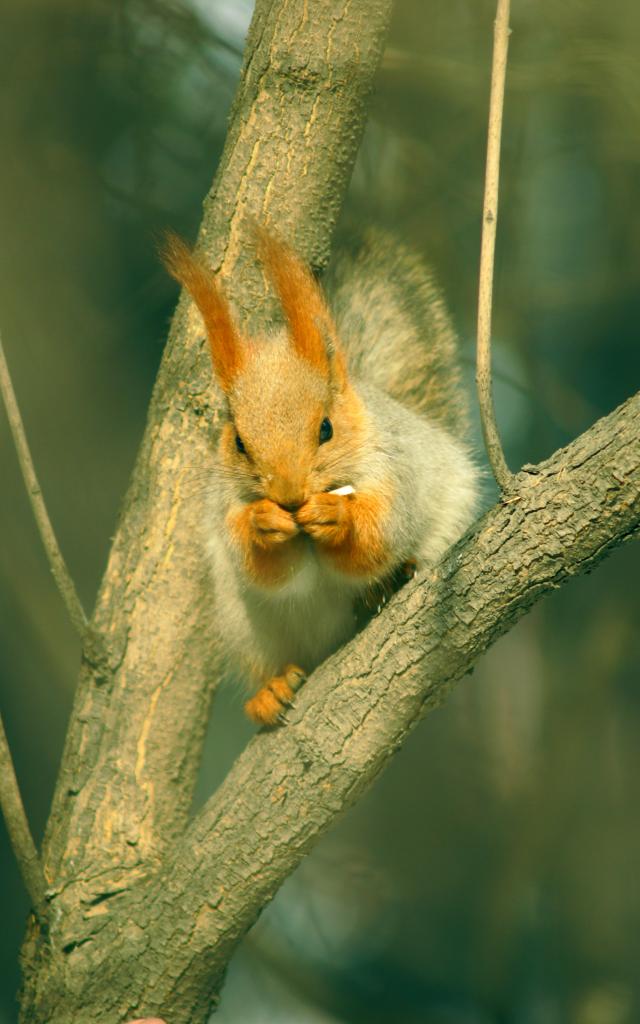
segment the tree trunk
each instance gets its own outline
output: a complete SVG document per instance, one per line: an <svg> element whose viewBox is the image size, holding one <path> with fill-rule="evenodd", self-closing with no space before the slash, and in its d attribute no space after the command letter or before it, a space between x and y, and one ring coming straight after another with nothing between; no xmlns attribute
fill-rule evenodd
<svg viewBox="0 0 640 1024"><path fill-rule="evenodd" d="M24 984L22 1017L28 1023L80 1020L115 1023L134 1010L150 968L145 959L130 962L125 990L102 992L96 969L114 956L114 947L99 936L115 914L114 895L120 893L116 944L127 961L127 900L158 867L167 848L185 829L205 732L212 690L218 676L207 623L207 580L203 578L200 530L202 481L208 470L219 409L200 321L185 297L177 309L152 399L147 427L83 653L83 662L43 852L50 890L51 928L47 939L33 928L23 951ZM322 267L365 122L365 107L386 31L392 0L257 0L225 149L212 191L205 201L199 242L246 320L268 319L263 279L248 248L247 214L275 225L314 266ZM205 982L190 1010L162 1004L174 1023L205 1020L213 983ZM169 965L174 951L166 948L162 959Z"/></svg>

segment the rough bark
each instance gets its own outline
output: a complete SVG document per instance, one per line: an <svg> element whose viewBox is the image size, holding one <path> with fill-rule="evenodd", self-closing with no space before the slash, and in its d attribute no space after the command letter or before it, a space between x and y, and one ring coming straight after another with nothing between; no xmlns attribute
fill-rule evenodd
<svg viewBox="0 0 640 1024"><path fill-rule="evenodd" d="M534 601L578 572L585 571L639 528L640 516L640 398L636 397L550 460L519 475L507 501L489 512L437 568L408 586L360 636L321 667L303 690L284 727L253 739L225 782L189 827L187 818L215 672L206 629L206 594L198 529L201 488L218 413L200 326L184 300L178 310L152 401L145 438L97 604L45 844L52 927L45 938L34 928L25 946L23 1020L32 1024L115 1024L142 1013L163 1015L174 1024L201 1024L217 997L226 965L238 941L317 837L370 784L415 722ZM200 242L225 277L235 303L248 318L269 315L262 280L242 246L242 214L271 217L309 259L322 265L362 123L362 105L375 66L388 13L387 0L327 0L314 4L311 25L307 0L258 1L225 155L211 196L206 203Z"/></svg>
<svg viewBox="0 0 640 1024"><path fill-rule="evenodd" d="M219 410L201 325L192 307L184 298L177 309L150 406L148 423L83 652L83 663L43 850L52 916L48 940L34 929L24 949L23 1019L30 1023L73 1020L70 1005L82 1007L76 1020L113 1021L119 1018L103 1008L95 985L84 999L97 960L111 953L97 936L110 916L112 894L130 892L159 865L164 849L185 830L213 688L219 675L207 628L207 597L199 535L204 487ZM257 0L224 154L211 192L205 201L200 242L243 318L264 325L272 313L262 276L247 248L246 214L274 224L312 264L323 266L364 123L365 103L380 56L392 0ZM142 961L131 971L141 985L149 969ZM126 931L114 941L126 946Z"/></svg>

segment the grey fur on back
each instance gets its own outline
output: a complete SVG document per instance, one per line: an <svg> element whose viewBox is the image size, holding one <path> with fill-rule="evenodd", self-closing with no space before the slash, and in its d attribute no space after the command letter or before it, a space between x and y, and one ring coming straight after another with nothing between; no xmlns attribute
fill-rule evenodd
<svg viewBox="0 0 640 1024"><path fill-rule="evenodd" d="M340 247L324 281L329 303L354 376L374 385L408 407L426 415L459 437L465 434L468 423L468 406L461 380L457 341L442 295L430 271L418 254L398 241L396 237L376 227L367 229Z"/></svg>

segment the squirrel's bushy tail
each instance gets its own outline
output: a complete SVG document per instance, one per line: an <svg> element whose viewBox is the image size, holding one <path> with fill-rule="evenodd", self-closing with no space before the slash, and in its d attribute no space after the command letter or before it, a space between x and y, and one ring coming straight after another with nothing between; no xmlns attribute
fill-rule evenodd
<svg viewBox="0 0 640 1024"><path fill-rule="evenodd" d="M406 406L425 414L459 437L465 433L468 421L468 409L459 366L457 340L442 295L429 270L418 255L392 235L377 228L369 228L343 246L327 274L326 289L333 315L354 376L373 384Z"/></svg>

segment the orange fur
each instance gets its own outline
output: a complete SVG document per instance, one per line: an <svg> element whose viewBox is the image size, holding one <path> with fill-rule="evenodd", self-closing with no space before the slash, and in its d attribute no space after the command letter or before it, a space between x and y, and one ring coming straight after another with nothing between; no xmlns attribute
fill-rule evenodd
<svg viewBox="0 0 640 1024"><path fill-rule="evenodd" d="M249 718L258 724L264 726L275 726L281 720L285 710L293 701L296 690L305 680L305 673L297 665L287 665L282 675L274 677L266 682L259 690L254 697L245 703L245 711Z"/></svg>
<svg viewBox="0 0 640 1024"><path fill-rule="evenodd" d="M243 506L228 515L227 522L231 534L242 553L247 574L257 583L269 587L276 587L287 580L302 554L302 538L297 538L299 529L290 513L268 499L263 499Z"/></svg>
<svg viewBox="0 0 640 1024"><path fill-rule="evenodd" d="M283 706L273 692L266 686L259 690L255 696L245 703L244 708L248 717L258 725L269 726L275 726L284 710Z"/></svg>
<svg viewBox="0 0 640 1024"><path fill-rule="evenodd" d="M167 232L161 251L162 260L169 273L189 292L203 319L207 334L214 368L223 389L227 394L243 365L243 352L241 342L233 322L228 304L212 272L199 257L195 256L178 236Z"/></svg>
<svg viewBox="0 0 640 1024"><path fill-rule="evenodd" d="M344 377L346 370L345 360L338 342L335 327L320 288L310 271L289 246L257 224L255 228L258 241L258 254L276 290L286 319L289 325L294 346L300 356L306 359L326 378L330 378L332 369ZM333 368L329 359L328 346L333 356Z"/></svg>
<svg viewBox="0 0 640 1024"><path fill-rule="evenodd" d="M327 493L319 493L311 496L296 514L296 520L303 530L313 538L341 571L356 576L366 576L373 573L379 573L392 559L384 543L380 524L385 518L386 502L380 496L371 494L338 495Z"/></svg>

